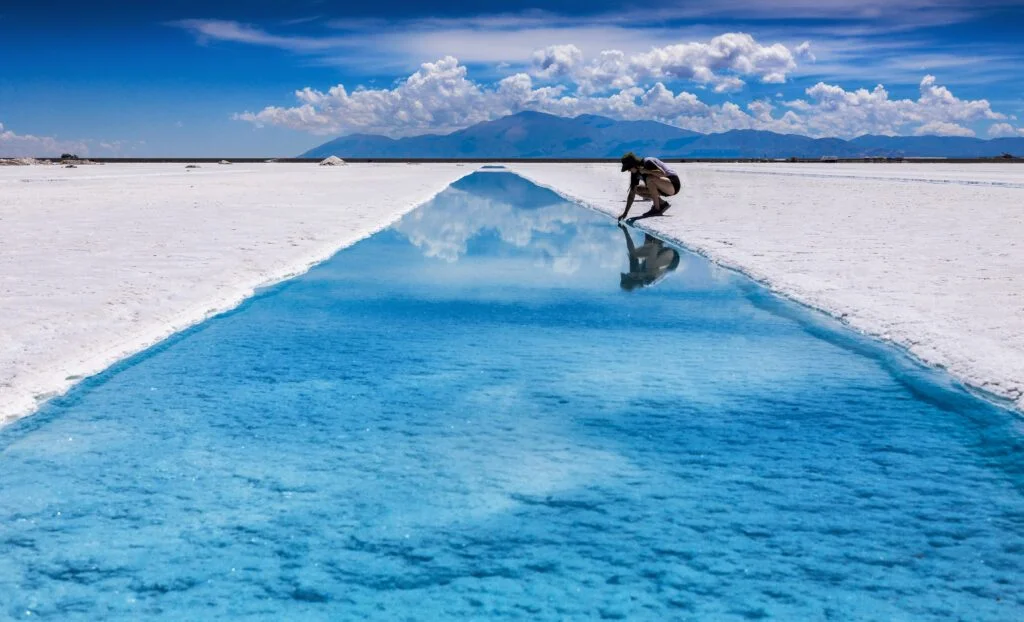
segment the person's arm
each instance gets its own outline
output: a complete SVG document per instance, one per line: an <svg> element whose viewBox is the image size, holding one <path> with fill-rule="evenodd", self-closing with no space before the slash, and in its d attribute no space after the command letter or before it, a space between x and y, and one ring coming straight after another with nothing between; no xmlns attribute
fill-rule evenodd
<svg viewBox="0 0 1024 622"><path fill-rule="evenodd" d="M634 201L639 178L639 175L632 173L630 180L630 186L627 197L625 208L623 212L618 218L620 221L626 218Z"/></svg>
<svg viewBox="0 0 1024 622"><path fill-rule="evenodd" d="M636 192L636 187L632 186L629 191L626 201L626 205L624 211L618 217L618 221L625 219L629 212L634 201L635 196Z"/></svg>
<svg viewBox="0 0 1024 622"><path fill-rule="evenodd" d="M626 240L630 272L637 272L641 270L641 267L637 255L635 244L627 228L620 224L619 227L623 232Z"/></svg>
<svg viewBox="0 0 1024 622"><path fill-rule="evenodd" d="M623 232L625 236L627 247L627 249L630 259L633 260L636 253L635 244L626 227L620 224L619 227Z"/></svg>

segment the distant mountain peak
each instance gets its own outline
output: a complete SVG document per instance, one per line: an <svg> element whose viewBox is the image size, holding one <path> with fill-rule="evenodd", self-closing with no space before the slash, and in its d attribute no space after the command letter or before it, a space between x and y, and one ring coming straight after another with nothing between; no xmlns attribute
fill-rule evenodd
<svg viewBox="0 0 1024 622"><path fill-rule="evenodd" d="M509 117L532 118L559 118L557 119L565 118L555 115L539 111L528 110L524 110L507 116Z"/></svg>

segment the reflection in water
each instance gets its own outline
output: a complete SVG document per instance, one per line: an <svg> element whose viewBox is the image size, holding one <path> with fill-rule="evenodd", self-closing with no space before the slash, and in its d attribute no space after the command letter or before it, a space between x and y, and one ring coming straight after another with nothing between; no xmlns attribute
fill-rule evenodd
<svg viewBox="0 0 1024 622"><path fill-rule="evenodd" d="M512 174L499 172L467 177L454 184L436 199L406 215L391 228L428 256L453 264L465 256L516 257L534 267L548 268L562 276L581 277L583 272L602 270L604 274L621 268L620 242L606 217L569 203L551 191L533 185Z"/></svg>
<svg viewBox="0 0 1024 622"><path fill-rule="evenodd" d="M574 206L549 190L538 187L513 174L498 172L464 178L445 191L442 196L405 216L392 228L428 257L454 264L466 256L501 258L507 263L514 257L523 261L523 281L531 279L525 272L536 272L536 268L548 269L560 276L604 281L617 270L621 275L620 286L627 291L655 284L679 266L681 254L653 236L645 235L643 244L637 248L626 228L620 225L626 237L628 261L623 261L620 239L606 216Z"/></svg>
<svg viewBox="0 0 1024 622"><path fill-rule="evenodd" d="M554 205L571 205L556 193L549 189L540 187L513 173L491 170L487 175L480 174L467 176L452 184L451 188L488 201L497 201L520 210L535 210Z"/></svg>
<svg viewBox="0 0 1024 622"><path fill-rule="evenodd" d="M623 225L619 225L625 237L627 246L629 262L629 272L620 274L620 288L629 291L638 288L653 285L678 267L680 260L680 255L676 250L666 246L663 241L648 234L644 234L644 243L638 248L635 244L627 228Z"/></svg>

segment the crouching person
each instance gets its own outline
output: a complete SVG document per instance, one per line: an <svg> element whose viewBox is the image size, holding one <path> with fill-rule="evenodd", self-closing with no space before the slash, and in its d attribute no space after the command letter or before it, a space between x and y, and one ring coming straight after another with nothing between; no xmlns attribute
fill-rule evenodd
<svg viewBox="0 0 1024 622"><path fill-rule="evenodd" d="M630 151L621 158L622 172L631 172L630 183L625 209L618 218L620 221L626 218L637 195L650 199L653 203L652 208L640 217L661 215L670 207L670 203L664 198L676 195L681 190L681 182L678 174L659 159L651 157L640 158Z"/></svg>

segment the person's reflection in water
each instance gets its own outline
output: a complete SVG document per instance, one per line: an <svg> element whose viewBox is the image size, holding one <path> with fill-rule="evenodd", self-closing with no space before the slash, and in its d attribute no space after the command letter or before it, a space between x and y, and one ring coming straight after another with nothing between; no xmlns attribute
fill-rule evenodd
<svg viewBox="0 0 1024 622"><path fill-rule="evenodd" d="M680 259L679 253L674 249L665 246L664 242L646 233L643 245L637 248L627 228L622 225L618 225L625 235L629 258L629 273L621 273L620 280L620 287L628 292L638 288L653 285L679 266Z"/></svg>

